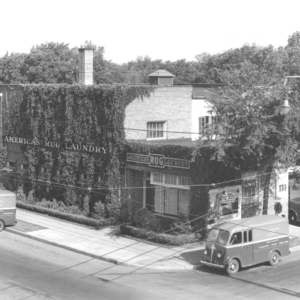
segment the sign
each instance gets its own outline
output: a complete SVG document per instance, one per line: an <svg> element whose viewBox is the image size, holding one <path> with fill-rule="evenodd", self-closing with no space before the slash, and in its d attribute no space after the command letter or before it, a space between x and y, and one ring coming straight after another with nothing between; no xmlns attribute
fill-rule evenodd
<svg viewBox="0 0 300 300"><path fill-rule="evenodd" d="M9 143L13 143L29 145L46 147L55 148L66 150L77 151L93 153L101 153L106 154L106 150L104 147L92 145L88 145L71 143L63 143L52 141L46 141L48 140L41 141L36 138L31 139L18 137L4 136L3 137L3 142Z"/></svg>
<svg viewBox="0 0 300 300"><path fill-rule="evenodd" d="M190 169L190 161L181 159L171 158L166 157L162 155L157 154L141 155L142 154L127 153L127 162L132 162L136 163L147 164L152 167L162 168L167 167L179 168L184 169Z"/></svg>

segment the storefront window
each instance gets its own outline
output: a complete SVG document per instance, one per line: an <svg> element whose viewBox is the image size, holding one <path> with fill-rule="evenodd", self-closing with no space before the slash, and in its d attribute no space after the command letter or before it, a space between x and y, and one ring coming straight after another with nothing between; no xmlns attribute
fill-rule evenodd
<svg viewBox="0 0 300 300"><path fill-rule="evenodd" d="M164 213L164 188L160 186L155 186L155 202L154 200L155 207L155 211L160 213Z"/></svg>
<svg viewBox="0 0 300 300"><path fill-rule="evenodd" d="M165 188L165 205L166 203L165 209L165 213L168 214L174 215L178 215L178 190L174 188Z"/></svg>
<svg viewBox="0 0 300 300"><path fill-rule="evenodd" d="M187 190L175 188L165 187L159 186L155 186L155 212L173 215L178 215L181 213L186 215L188 214L189 200L189 191Z"/></svg>
<svg viewBox="0 0 300 300"><path fill-rule="evenodd" d="M189 214L188 213L189 203L189 191L187 190L179 189L179 212L185 215Z"/></svg>
<svg viewBox="0 0 300 300"><path fill-rule="evenodd" d="M166 174L165 177L165 183L168 184L173 185L177 185L177 176L172 175L168 174Z"/></svg>

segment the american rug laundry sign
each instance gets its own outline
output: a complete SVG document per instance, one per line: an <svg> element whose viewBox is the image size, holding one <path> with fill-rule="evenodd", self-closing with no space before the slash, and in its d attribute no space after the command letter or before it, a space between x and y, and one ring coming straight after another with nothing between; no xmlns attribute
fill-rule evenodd
<svg viewBox="0 0 300 300"><path fill-rule="evenodd" d="M78 144L69 142L63 143L58 142L54 141L48 141L46 140L42 141L36 138L31 139L19 137L7 136L3 136L3 142L6 143L14 143L18 144L29 145L45 147L55 148L64 150L77 151L93 153L106 154L106 150L104 147L93 145Z"/></svg>

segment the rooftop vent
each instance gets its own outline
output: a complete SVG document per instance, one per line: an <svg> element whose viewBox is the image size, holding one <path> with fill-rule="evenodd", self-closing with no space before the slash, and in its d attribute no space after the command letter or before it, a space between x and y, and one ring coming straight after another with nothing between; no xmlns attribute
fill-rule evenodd
<svg viewBox="0 0 300 300"><path fill-rule="evenodd" d="M160 69L148 75L150 84L152 85L167 86L173 86L173 79L174 75L169 72L165 70Z"/></svg>

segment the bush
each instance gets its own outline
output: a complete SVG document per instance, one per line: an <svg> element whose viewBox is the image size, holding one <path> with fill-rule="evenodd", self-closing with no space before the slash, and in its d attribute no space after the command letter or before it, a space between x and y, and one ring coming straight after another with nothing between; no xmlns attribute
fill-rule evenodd
<svg viewBox="0 0 300 300"><path fill-rule="evenodd" d="M98 220L86 217L82 215L77 215L59 211L57 210L41 207L42 206L33 205L19 201L17 201L17 207L20 208L39 213L46 214L50 216L62 219L76 223L94 227L113 225L115 222L115 220L111 218L109 219L98 219Z"/></svg>
<svg viewBox="0 0 300 300"><path fill-rule="evenodd" d="M160 233L158 233L144 229L138 228L131 226L123 224L120 227L120 229L121 233L127 235L138 238L161 244L170 245L174 245L178 246L190 243L194 243L200 241L201 237L202 237L201 234L193 234L195 233L190 234L172 235Z"/></svg>
<svg viewBox="0 0 300 300"><path fill-rule="evenodd" d="M171 229L173 229L169 232L174 235L189 234L191 234L193 229L191 225L191 223L185 215L181 214L180 214L177 220L171 225Z"/></svg>
<svg viewBox="0 0 300 300"><path fill-rule="evenodd" d="M159 221L153 213L146 208L142 208L137 211L134 216L134 225L137 227L148 230L148 231L159 232L161 229L160 223Z"/></svg>

